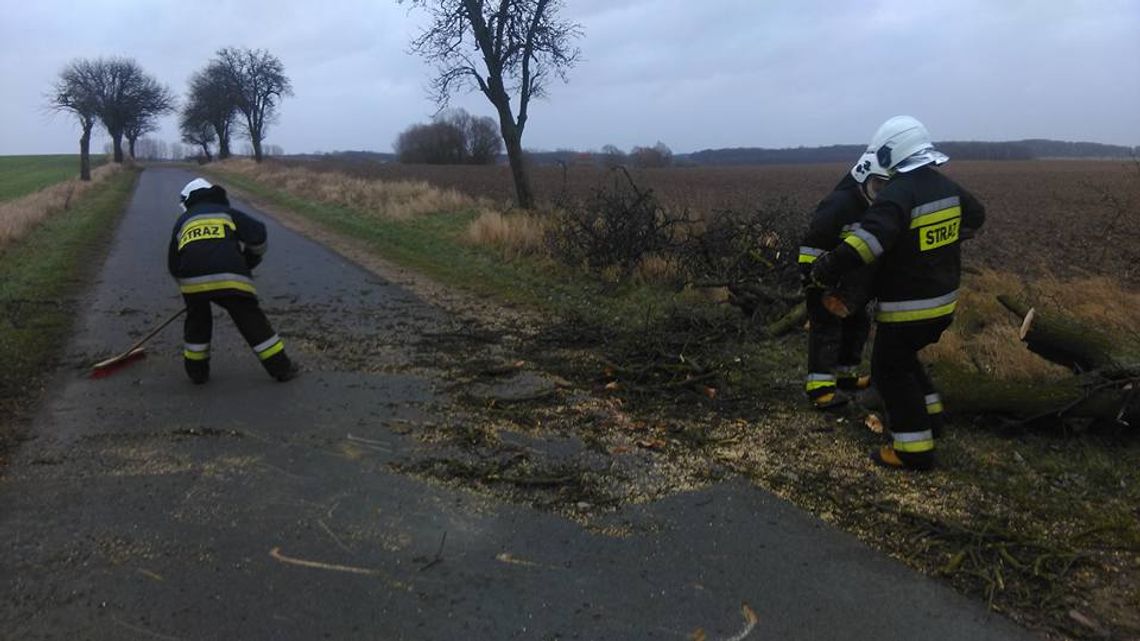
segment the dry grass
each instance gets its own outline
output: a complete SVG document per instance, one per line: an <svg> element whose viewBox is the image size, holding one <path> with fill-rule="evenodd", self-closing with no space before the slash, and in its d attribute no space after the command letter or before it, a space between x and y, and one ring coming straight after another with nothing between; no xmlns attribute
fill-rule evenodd
<svg viewBox="0 0 1140 641"><path fill-rule="evenodd" d="M338 173L318 172L301 167L292 167L270 162L258 163L244 158L220 162L220 169L246 177L297 197L313 201L332 203L381 218L399 220L440 212L449 212L472 207L476 204L474 199L453 189L435 187L426 182L405 180L391 181L350 176Z"/></svg>
<svg viewBox="0 0 1140 641"><path fill-rule="evenodd" d="M469 226L466 232L466 240L473 244L494 247L506 259L529 255L537 255L546 253L545 239L547 228L546 219L522 213L506 214L485 208Z"/></svg>
<svg viewBox="0 0 1140 641"><path fill-rule="evenodd" d="M1091 277L1063 280L1050 276L1036 277L1029 282L1009 272L983 270L964 279L958 318L938 343L927 348L925 354L931 359L971 369L976 368L999 379L1040 381L1055 380L1072 375L1066 369L1052 364L1027 350L1018 337L1020 322L996 300L998 294L1010 294L1024 297L1044 311L1054 310L1088 322L1108 332L1136 335L1135 319L1140 317L1140 296L1107 277Z"/></svg>
<svg viewBox="0 0 1140 641"><path fill-rule="evenodd" d="M70 204L81 197L92 188L123 169L122 165L111 163L92 170L91 181L87 182L75 178L55 184L25 196L0 204L0 248L23 237L44 220L55 213L66 210Z"/></svg>
<svg viewBox="0 0 1140 641"><path fill-rule="evenodd" d="M657 255L645 255L636 266L632 275L634 283L660 284L673 282L678 279L679 269L675 262Z"/></svg>

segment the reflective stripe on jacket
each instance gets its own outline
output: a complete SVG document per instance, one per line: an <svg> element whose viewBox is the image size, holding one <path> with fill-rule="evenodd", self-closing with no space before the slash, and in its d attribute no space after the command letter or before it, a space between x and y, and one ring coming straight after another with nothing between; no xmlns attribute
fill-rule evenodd
<svg viewBox="0 0 1140 641"><path fill-rule="evenodd" d="M960 279L960 239L962 229L976 230L984 224L985 211L980 202L960 186L931 167L925 167L894 176L882 190L863 218L861 226L845 239L837 252L845 249L852 258L842 257L842 266L846 271L858 264L879 263L874 292L879 302L876 320L880 322L909 322L927 320L952 314L956 309Z"/></svg>
<svg viewBox="0 0 1140 641"><path fill-rule="evenodd" d="M859 222L869 205L859 191L859 186L848 173L830 194L819 202L812 216L807 233L803 237L799 251L798 262L802 270L806 273L815 259L839 245L842 238L859 228Z"/></svg>
<svg viewBox="0 0 1140 641"><path fill-rule="evenodd" d="M202 202L191 206L174 224L168 250L168 270L177 281L181 292L186 295L220 293L244 295L257 295L244 252L258 256L264 252L267 238L265 224L223 203Z"/></svg>

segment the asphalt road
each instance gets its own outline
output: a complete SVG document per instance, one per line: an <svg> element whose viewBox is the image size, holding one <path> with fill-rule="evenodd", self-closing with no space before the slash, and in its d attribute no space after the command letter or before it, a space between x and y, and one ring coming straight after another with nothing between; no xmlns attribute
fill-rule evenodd
<svg viewBox="0 0 1140 641"><path fill-rule="evenodd" d="M1032 637L1002 618L763 491L738 480L619 511L624 535L614 536L549 513L423 482L390 468L419 446L395 428L406 421L426 420L448 403L448 381L409 374L407 345L446 316L415 296L262 216L270 227L270 253L256 276L263 303L307 373L281 385L264 374L226 317L216 315L213 378L207 386L191 386L180 368L181 332L175 326L152 342L149 358L105 380L84 379L80 365L125 345L179 307L180 300L163 262L179 189L194 176L179 169L146 170L77 326L68 356L32 429L0 483L0 639L687 639L701 628L708 639L1027 639ZM338 341L359 339L371 368L346 368L323 354L325 329L333 327ZM748 603L759 620L751 627L740 604Z"/></svg>

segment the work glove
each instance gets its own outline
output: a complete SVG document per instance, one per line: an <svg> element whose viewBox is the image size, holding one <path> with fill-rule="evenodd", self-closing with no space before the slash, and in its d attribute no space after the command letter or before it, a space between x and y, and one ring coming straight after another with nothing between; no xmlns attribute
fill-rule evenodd
<svg viewBox="0 0 1140 641"><path fill-rule="evenodd" d="M841 276L836 269L835 260L835 253L832 251L819 256L812 264L810 275L811 286L826 289L832 289L837 286Z"/></svg>
<svg viewBox="0 0 1140 641"><path fill-rule="evenodd" d="M847 302L841 294L835 291L825 291L821 297L821 304L829 313L840 318L846 318L850 316L852 312Z"/></svg>

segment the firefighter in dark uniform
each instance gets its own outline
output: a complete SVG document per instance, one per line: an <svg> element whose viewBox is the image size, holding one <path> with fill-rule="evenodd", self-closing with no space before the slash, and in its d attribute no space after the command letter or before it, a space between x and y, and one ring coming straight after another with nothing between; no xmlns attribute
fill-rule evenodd
<svg viewBox="0 0 1140 641"><path fill-rule="evenodd" d="M274 331L260 307L250 271L261 262L266 249L267 233L263 223L231 207L224 189L198 177L183 188L180 198L184 212L174 225L168 251L168 269L179 285L187 310L184 329L184 363L187 374L196 385L209 380L210 346L213 322L211 305L216 304L225 309L268 373L278 381L289 381L300 371L285 353L283 341Z"/></svg>
<svg viewBox="0 0 1140 641"><path fill-rule="evenodd" d="M861 226L834 249L813 262L812 279L821 286L833 286L847 273L870 264L878 264L874 285L877 331L872 353L872 376L886 406L892 442L870 454L875 463L895 468L928 469L934 465L935 435L929 412L934 399L940 412L941 399L932 398L926 372L916 354L921 348L936 342L951 323L957 303L960 280L960 241L972 235L984 223L985 209L975 197L934 168L949 159L935 149L924 125L910 116L897 116L884 123L876 133L868 150L891 176L863 217Z"/></svg>
<svg viewBox="0 0 1140 641"><path fill-rule="evenodd" d="M844 239L860 227L860 221L879 188L887 181L887 172L873 163L858 163L817 207L801 245L798 260L804 279L806 304L809 321L808 348L808 372L805 383L805 392L810 402L818 409L830 409L844 405L849 400L845 393L867 388L870 377L860 375L859 369L870 326L870 317L866 309L875 267L868 266L844 276L843 283L838 290L829 290L816 286L810 279L811 266L817 258L834 249ZM842 303L838 310L834 304L827 305L828 300Z"/></svg>

